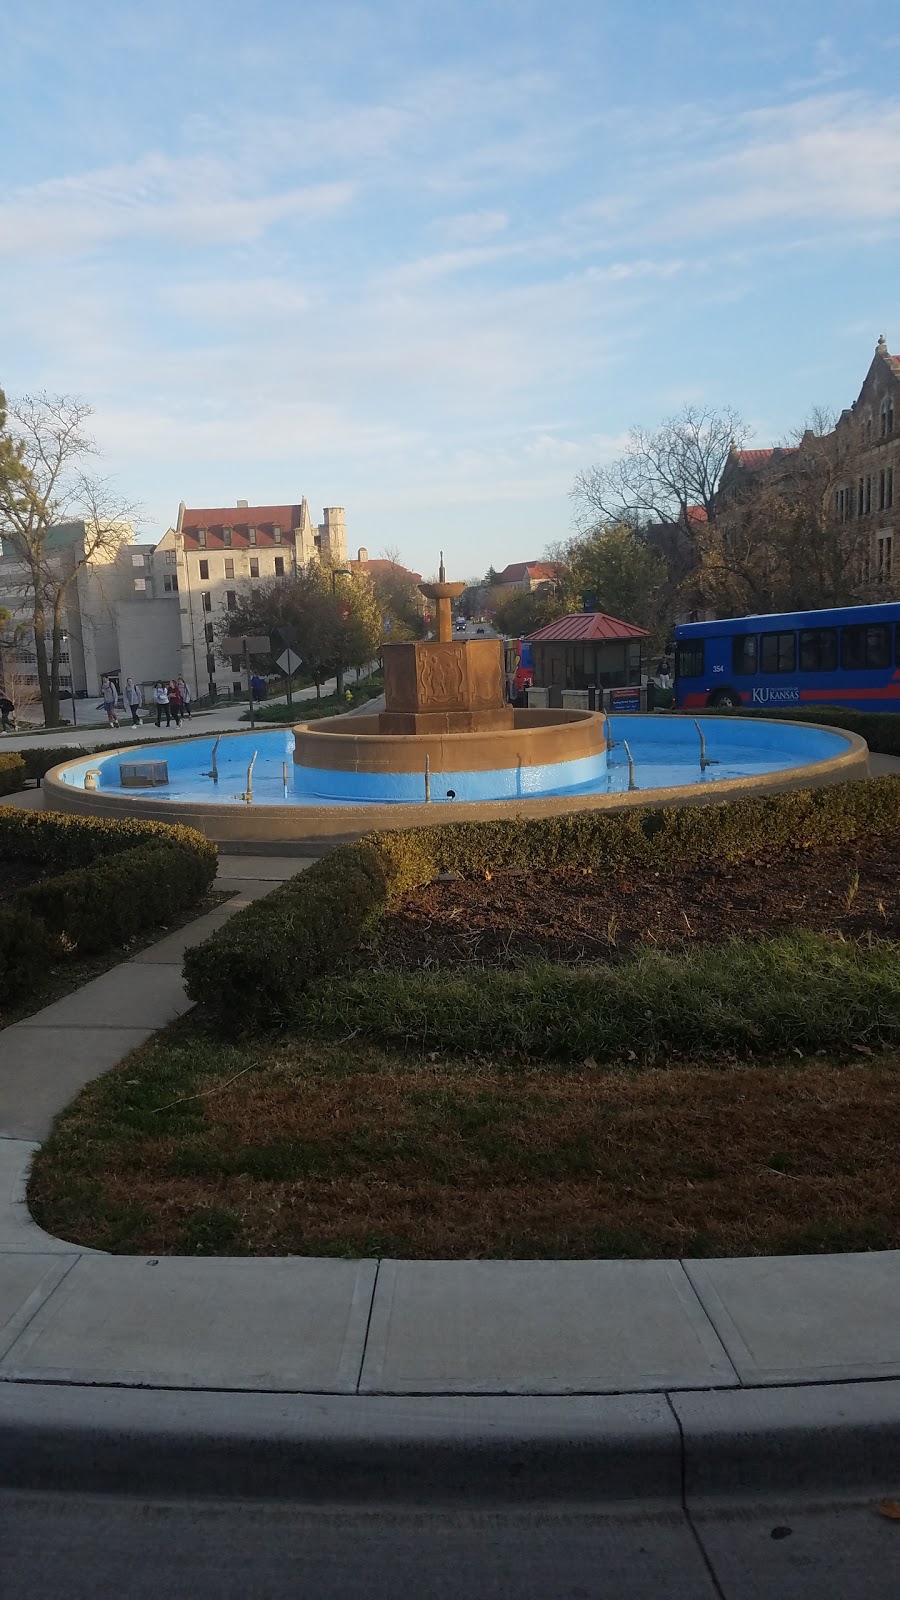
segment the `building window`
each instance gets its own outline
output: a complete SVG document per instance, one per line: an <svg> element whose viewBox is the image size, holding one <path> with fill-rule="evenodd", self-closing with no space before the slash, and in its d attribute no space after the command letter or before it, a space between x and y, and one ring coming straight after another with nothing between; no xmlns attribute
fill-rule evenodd
<svg viewBox="0 0 900 1600"><path fill-rule="evenodd" d="M226 558L224 564L226 579L233 579L235 575L235 567L233 558Z"/></svg>
<svg viewBox="0 0 900 1600"><path fill-rule="evenodd" d="M232 611L237 610L237 596L235 591L226 591L226 604L227 610Z"/></svg>
<svg viewBox="0 0 900 1600"><path fill-rule="evenodd" d="M795 671L796 649L796 641L794 632L764 634L760 638L760 670L764 673L781 673Z"/></svg>
<svg viewBox="0 0 900 1600"><path fill-rule="evenodd" d="M214 625L208 622L205 626L205 639L208 644L214 643Z"/></svg>
<svg viewBox="0 0 900 1600"><path fill-rule="evenodd" d="M70 660L70 656L69 653L60 651L59 660L61 664L69 664Z"/></svg>
<svg viewBox="0 0 900 1600"><path fill-rule="evenodd" d="M201 601L203 611L209 613L212 609L212 599L211 594L208 590L202 593Z"/></svg>
<svg viewBox="0 0 900 1600"><path fill-rule="evenodd" d="M170 575L166 574L164 577L164 592L178 592L178 579L176 575Z"/></svg>
<svg viewBox="0 0 900 1600"><path fill-rule="evenodd" d="M177 552L174 550L168 550L165 557L167 565L177 565Z"/></svg>
<svg viewBox="0 0 900 1600"><path fill-rule="evenodd" d="M211 653L207 655L206 661L208 674L211 678L215 674L216 662L215 655Z"/></svg>
<svg viewBox="0 0 900 1600"><path fill-rule="evenodd" d="M233 530L230 528L223 528L222 537L223 545L226 547L231 547L233 540Z"/></svg>
<svg viewBox="0 0 900 1600"><path fill-rule="evenodd" d="M249 574L251 579L260 577L259 557L251 557L249 560Z"/></svg>
<svg viewBox="0 0 900 1600"><path fill-rule="evenodd" d="M201 581L208 581L210 576L208 559L201 559L199 562L199 576Z"/></svg>
<svg viewBox="0 0 900 1600"><path fill-rule="evenodd" d="M279 545L282 543L282 528L278 525L273 525L272 534L274 544Z"/></svg>
<svg viewBox="0 0 900 1600"><path fill-rule="evenodd" d="M881 418L881 437L885 438L892 435L894 426L894 416L893 401L892 397L887 396L882 403L880 416Z"/></svg>
<svg viewBox="0 0 900 1600"><path fill-rule="evenodd" d="M144 565L144 558L143 554L136 554L132 553L131 559L133 567L142 568Z"/></svg>
<svg viewBox="0 0 900 1600"><path fill-rule="evenodd" d="M276 556L274 559L274 572L276 577L280 577L284 576L285 570L284 558L280 556Z"/></svg>
<svg viewBox="0 0 900 1600"><path fill-rule="evenodd" d="M250 545L257 545L257 528L252 526L248 528L248 540Z"/></svg>
<svg viewBox="0 0 900 1600"><path fill-rule="evenodd" d="M882 582L889 582L892 574L892 534L880 535L877 541L877 557L878 565L877 572L878 580Z"/></svg>
<svg viewBox="0 0 900 1600"><path fill-rule="evenodd" d="M196 535L198 544L200 548L206 548L207 542L207 530L202 528L197 530Z"/></svg>
<svg viewBox="0 0 900 1600"><path fill-rule="evenodd" d="M850 513L851 501L852 497L851 492L847 487L841 487L836 491L835 498L835 504L838 521L842 523L846 521Z"/></svg>
<svg viewBox="0 0 900 1600"><path fill-rule="evenodd" d="M134 579L134 587L135 591L146 591L146 580L142 578Z"/></svg>
<svg viewBox="0 0 900 1600"><path fill-rule="evenodd" d="M879 473L879 509L891 509L893 502L893 468L886 468Z"/></svg>

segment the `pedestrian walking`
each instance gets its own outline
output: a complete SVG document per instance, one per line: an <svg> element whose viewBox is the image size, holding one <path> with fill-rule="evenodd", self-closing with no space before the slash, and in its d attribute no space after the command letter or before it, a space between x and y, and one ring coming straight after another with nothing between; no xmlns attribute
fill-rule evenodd
<svg viewBox="0 0 900 1600"><path fill-rule="evenodd" d="M135 684L132 678L128 676L123 693L124 700L131 712L133 725L140 726L139 710L144 701L140 686Z"/></svg>
<svg viewBox="0 0 900 1600"><path fill-rule="evenodd" d="M658 676L661 689L669 690L671 683L671 667L668 657L664 657L659 666Z"/></svg>
<svg viewBox="0 0 900 1600"><path fill-rule="evenodd" d="M168 687L167 694L170 713L174 716L176 727L181 725L183 705L181 693L175 680L170 680Z"/></svg>
<svg viewBox="0 0 900 1600"><path fill-rule="evenodd" d="M191 717L191 693L185 678L181 677L177 681L177 685L182 700L183 714L189 721Z"/></svg>
<svg viewBox="0 0 900 1600"><path fill-rule="evenodd" d="M0 690L0 723L3 731L12 732L17 731L14 703L4 690Z"/></svg>
<svg viewBox="0 0 900 1600"><path fill-rule="evenodd" d="M102 707L106 712L109 726L115 728L120 726L117 715L118 693L115 685L105 674L101 679L101 699Z"/></svg>
<svg viewBox="0 0 900 1600"><path fill-rule="evenodd" d="M160 729L162 712L165 712L167 728L171 723L168 691L162 681L157 681L154 688L154 702L156 710L156 727Z"/></svg>

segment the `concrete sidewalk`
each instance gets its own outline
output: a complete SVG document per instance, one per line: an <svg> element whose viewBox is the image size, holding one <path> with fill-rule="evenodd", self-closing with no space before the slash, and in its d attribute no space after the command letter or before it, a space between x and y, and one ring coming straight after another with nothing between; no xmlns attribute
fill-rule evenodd
<svg viewBox="0 0 900 1600"><path fill-rule="evenodd" d="M451 1475L461 1460L520 1460L526 1441L557 1459L561 1445L584 1461L605 1452L648 1493L673 1471L709 1492L781 1471L807 1478L876 1472L887 1490L900 1487L900 1252L824 1256L672 1261L384 1261L300 1258L149 1258L103 1255L43 1234L27 1213L25 1188L30 1162L54 1117L80 1088L188 1007L181 980L182 950L305 864L295 857L224 857L218 882L237 898L0 1035L0 1381L0 1419L47 1430L44 1385L94 1386L97 1423L128 1414L125 1400L105 1401L99 1390L143 1391L179 1391L188 1414L205 1418L190 1449L224 1413L208 1391L229 1392L228 1417L247 1416L254 1450L284 1423L346 1463L367 1440L419 1436ZM64 1450L79 1433L66 1433L66 1389L54 1388L51 1409ZM168 1400L143 1396L146 1417L173 1417Z"/></svg>

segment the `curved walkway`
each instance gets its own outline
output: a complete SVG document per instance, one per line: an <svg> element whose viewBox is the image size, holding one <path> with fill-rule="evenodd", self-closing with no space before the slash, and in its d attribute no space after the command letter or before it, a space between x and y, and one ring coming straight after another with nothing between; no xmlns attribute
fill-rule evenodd
<svg viewBox="0 0 900 1600"><path fill-rule="evenodd" d="M82 1450L86 1438L154 1435L156 1452L142 1449L140 1470L156 1470L162 1448L193 1461L218 1438L253 1462L286 1431L304 1442L305 1460L366 1467L403 1441L405 1458L391 1469L420 1484L458 1482L462 1456L482 1472L553 1474L590 1471L591 1493L681 1495L759 1486L831 1487L900 1478L900 1253L681 1261L382 1261L299 1258L148 1258L105 1255L53 1238L35 1226L24 1201L31 1156L58 1113L80 1088L189 1006L181 982L181 953L248 901L303 867L298 858L223 857L218 881L238 897L0 1035L0 1420L17 1440L15 1482L35 1463ZM151 1405L145 1390L180 1391L179 1403ZM83 1471L101 1471L102 1451ZM209 1391L229 1391L226 1408Z"/></svg>

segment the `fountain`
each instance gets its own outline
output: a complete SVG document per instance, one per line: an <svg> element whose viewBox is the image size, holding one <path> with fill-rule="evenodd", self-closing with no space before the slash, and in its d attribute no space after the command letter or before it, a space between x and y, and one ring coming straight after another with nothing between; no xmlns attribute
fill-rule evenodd
<svg viewBox="0 0 900 1600"><path fill-rule="evenodd" d="M167 780L152 789L126 787L136 747L84 758L55 768L43 780L46 807L85 814L128 815L185 823L224 843L287 841L304 851L377 829L457 821L553 815L593 809L716 800L867 775L865 742L848 732L813 725L757 719L627 714L609 716L584 710L515 709L505 702L502 640L494 637L453 638L451 604L465 586L447 581L442 554L438 581L419 586L437 608L436 637L384 646L385 708L378 713L339 715L286 728L182 739L153 747L153 760Z"/></svg>
<svg viewBox="0 0 900 1600"><path fill-rule="evenodd" d="M430 797L471 801L535 796L598 781L606 772L607 754L604 716L587 711L515 710L505 702L503 642L495 636L462 640L453 637L451 601L462 593L466 585L446 581L442 552L438 582L419 585L422 593L437 604L437 637L426 640L384 646L385 708L379 715L327 718L295 729L295 787L300 794L331 800L426 801L426 771Z"/></svg>

